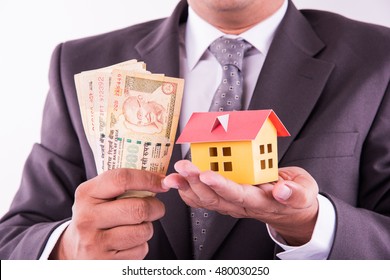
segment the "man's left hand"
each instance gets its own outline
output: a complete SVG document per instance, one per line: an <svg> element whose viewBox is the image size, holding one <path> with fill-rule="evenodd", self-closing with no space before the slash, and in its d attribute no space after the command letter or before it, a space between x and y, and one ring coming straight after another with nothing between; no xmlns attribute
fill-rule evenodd
<svg viewBox="0 0 390 280"><path fill-rule="evenodd" d="M162 181L165 188L177 188L181 197L188 206L199 208L204 208L237 218L252 218L265 222L278 232L290 246L301 246L310 240L316 222L318 210L318 185L311 175L300 167L287 167L279 169L279 181L254 186L238 184L213 171L200 172L189 160L181 160L175 164L175 168L178 173L171 174Z"/></svg>

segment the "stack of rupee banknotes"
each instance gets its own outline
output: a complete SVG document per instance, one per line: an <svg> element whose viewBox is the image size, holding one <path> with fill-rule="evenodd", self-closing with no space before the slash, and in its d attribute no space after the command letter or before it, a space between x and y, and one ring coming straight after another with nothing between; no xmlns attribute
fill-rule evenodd
<svg viewBox="0 0 390 280"><path fill-rule="evenodd" d="M174 144L183 93L184 83L183 79L168 77L163 74L154 74L146 70L146 64L136 60L131 60L103 68L85 71L75 75L75 82L82 120L86 136L93 153L98 174L116 168L132 168L166 174ZM140 196L151 195L147 192L127 193L128 196Z"/></svg>

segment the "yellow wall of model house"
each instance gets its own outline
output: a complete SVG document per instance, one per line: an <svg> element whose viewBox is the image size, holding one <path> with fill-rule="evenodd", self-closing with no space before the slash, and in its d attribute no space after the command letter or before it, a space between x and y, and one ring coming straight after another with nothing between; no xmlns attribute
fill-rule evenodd
<svg viewBox="0 0 390 280"><path fill-rule="evenodd" d="M252 146L250 141L226 142L202 143L195 143L191 144L191 153L192 161L201 171L212 170L211 164L218 164L218 173L229 179L238 183L250 183L254 178L252 163ZM223 156L223 148L231 148L231 156ZM217 156L210 156L209 152L211 148L217 148ZM232 171L225 171L225 164L229 163L231 163Z"/></svg>
<svg viewBox="0 0 390 280"><path fill-rule="evenodd" d="M254 181L258 184L275 181L278 180L278 164L277 141L277 131L275 127L269 119L267 119L256 138L252 143L253 147L253 167L255 171L255 176ZM264 148L264 153L261 153L260 148L262 145ZM265 168L266 169L262 169L262 161ZM270 163L272 164L272 168L270 168ZM271 151L269 151L269 147L271 147Z"/></svg>
<svg viewBox="0 0 390 280"><path fill-rule="evenodd" d="M277 165L277 142L276 130L271 121L267 120L254 141L238 141L198 143L191 143L191 152L192 162L202 171L218 169L218 173L231 180L241 184L258 184L278 180ZM260 153L260 146L263 145L264 154ZM267 151L270 144L272 148L272 152ZM274 168L269 168L270 159ZM229 154L228 152L230 147L230 155L224 155L224 147L225 149L225 154Z"/></svg>

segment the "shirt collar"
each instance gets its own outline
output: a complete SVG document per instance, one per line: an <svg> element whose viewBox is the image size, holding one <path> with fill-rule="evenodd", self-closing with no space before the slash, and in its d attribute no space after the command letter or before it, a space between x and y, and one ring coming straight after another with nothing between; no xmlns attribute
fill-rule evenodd
<svg viewBox="0 0 390 280"><path fill-rule="evenodd" d="M189 7L188 18L185 33L185 45L188 64L189 69L193 69L209 46L214 40L222 36L237 38L238 37L242 38L249 42L254 47L263 54L267 54L274 36L276 30L283 18L286 12L288 4L288 0L285 0L281 7L278 11L271 16L240 35L227 35L222 32L204 20L196 14L190 6Z"/></svg>

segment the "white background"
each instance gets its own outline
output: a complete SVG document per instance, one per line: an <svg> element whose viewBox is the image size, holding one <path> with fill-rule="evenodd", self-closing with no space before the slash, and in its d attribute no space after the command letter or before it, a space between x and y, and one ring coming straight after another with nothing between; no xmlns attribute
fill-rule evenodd
<svg viewBox="0 0 390 280"><path fill-rule="evenodd" d="M0 125L0 217L6 212L19 185L24 162L30 151L33 143L39 142L41 119L44 102L48 89L47 75L50 57L54 48L58 43L68 40L96 34L124 27L147 20L168 16L172 11L178 0L66 0L0 0ZM300 8L313 8L334 11L355 19L390 26L390 1L386 0L295 0L294 3Z"/></svg>

